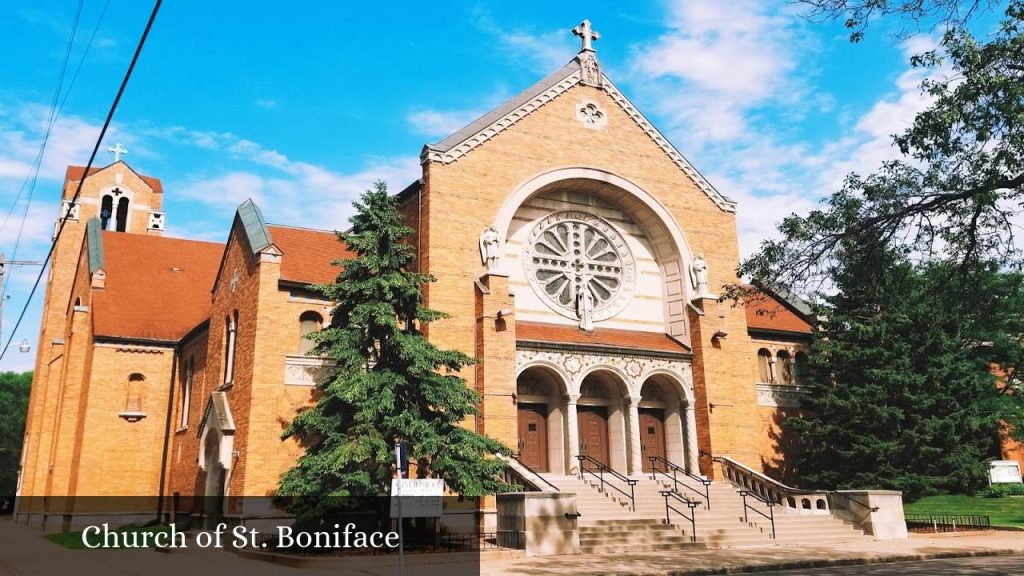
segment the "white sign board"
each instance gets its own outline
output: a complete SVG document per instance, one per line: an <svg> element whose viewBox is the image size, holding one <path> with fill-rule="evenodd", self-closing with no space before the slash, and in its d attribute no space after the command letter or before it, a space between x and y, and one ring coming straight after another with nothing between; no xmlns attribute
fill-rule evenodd
<svg viewBox="0 0 1024 576"><path fill-rule="evenodd" d="M393 519L399 517L399 504L401 508L401 518L441 517L443 510L443 497L445 486L443 479L392 479L390 515Z"/></svg>
<svg viewBox="0 0 1024 576"><path fill-rule="evenodd" d="M997 483L1022 483L1020 462L1013 460L998 460L991 462L990 469L990 482L994 484Z"/></svg>

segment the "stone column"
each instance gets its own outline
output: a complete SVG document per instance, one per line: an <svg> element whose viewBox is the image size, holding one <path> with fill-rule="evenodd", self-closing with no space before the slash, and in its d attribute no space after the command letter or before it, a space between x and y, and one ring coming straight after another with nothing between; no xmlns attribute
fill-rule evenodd
<svg viewBox="0 0 1024 576"><path fill-rule="evenodd" d="M566 397L566 403L567 407L566 412L568 447L568 453L569 457L568 470L570 474L577 474L579 464L577 457L579 454L579 433L577 411L577 402L581 394L568 394Z"/></svg>
<svg viewBox="0 0 1024 576"><path fill-rule="evenodd" d="M642 462L641 439L638 407L639 409L640 397L628 397L629 421L629 453L630 459L629 474L638 475L642 474Z"/></svg>
<svg viewBox="0 0 1024 576"><path fill-rule="evenodd" d="M691 474L700 475L698 442L695 410L692 402L685 406L686 447L686 468Z"/></svg>

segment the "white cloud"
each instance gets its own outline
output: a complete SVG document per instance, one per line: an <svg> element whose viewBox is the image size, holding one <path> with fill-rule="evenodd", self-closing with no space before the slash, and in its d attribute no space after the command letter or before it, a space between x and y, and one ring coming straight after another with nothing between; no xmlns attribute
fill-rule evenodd
<svg viewBox="0 0 1024 576"><path fill-rule="evenodd" d="M738 0L726 3L715 0L677 0L669 4L666 26L670 29L651 44L637 47L631 67L640 81L647 84L647 92L661 94L654 104L659 113L670 121L669 130L686 133L695 142L735 140L743 137L748 129L746 114L751 108L773 99L791 99L794 93L802 91L791 76L796 66L798 47L806 43L798 35L798 23L795 18L773 11L753 0Z"/></svg>
<svg viewBox="0 0 1024 576"><path fill-rule="evenodd" d="M577 43L575 38L562 30L537 31L523 28L509 28L496 22L488 15L479 15L476 21L477 27L486 33L498 39L500 49L512 60L532 70L545 75L565 65L571 58L566 56L575 54L573 46Z"/></svg>
<svg viewBox="0 0 1024 576"><path fill-rule="evenodd" d="M443 138L457 131L485 113L485 111L475 109L469 110L440 111L427 109L414 112L407 115L406 119L411 128L416 132L432 138Z"/></svg>

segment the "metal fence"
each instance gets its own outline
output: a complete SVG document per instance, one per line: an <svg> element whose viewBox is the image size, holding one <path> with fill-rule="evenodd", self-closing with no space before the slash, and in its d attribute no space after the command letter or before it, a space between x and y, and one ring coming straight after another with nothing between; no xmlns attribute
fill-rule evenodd
<svg viewBox="0 0 1024 576"><path fill-rule="evenodd" d="M982 515L944 515L906 514L905 519L908 531L915 532L954 532L966 530L983 530L991 528L990 517Z"/></svg>

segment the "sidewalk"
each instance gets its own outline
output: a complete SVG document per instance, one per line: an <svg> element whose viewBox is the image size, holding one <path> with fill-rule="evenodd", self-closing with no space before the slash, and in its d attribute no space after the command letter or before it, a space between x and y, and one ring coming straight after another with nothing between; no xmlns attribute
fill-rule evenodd
<svg viewBox="0 0 1024 576"><path fill-rule="evenodd" d="M699 550L635 554L547 557L484 563L482 573L489 576L514 575L605 575L610 574L640 576L729 574L776 570L972 556L1024 554L1024 532L1000 531L986 531L969 533L929 535L911 535L910 540L839 543L827 546L784 546Z"/></svg>
<svg viewBox="0 0 1024 576"><path fill-rule="evenodd" d="M670 575L725 574L771 570L929 559L948 557L1017 554L1024 555L1024 532L989 531L962 534L916 535L905 541L861 542L823 546L780 546L606 555L585 555L494 560L484 560L478 572L488 576L517 575L541 576L598 575ZM52 576L69 574L107 576L123 574L154 576L205 576L209 574L240 574L259 576L339 574L390 575L397 573L396 566L382 563L380 558L370 564L355 558L328 560L309 568L292 568L244 558L223 550L207 549L182 551L166 554L145 550L110 550L88 551L64 549L44 539L38 529L13 524L7 517L0 520L0 576ZM421 564L426 558L410 558L408 574L455 576L477 572L476 566L449 564ZM443 554L428 561L444 561Z"/></svg>

